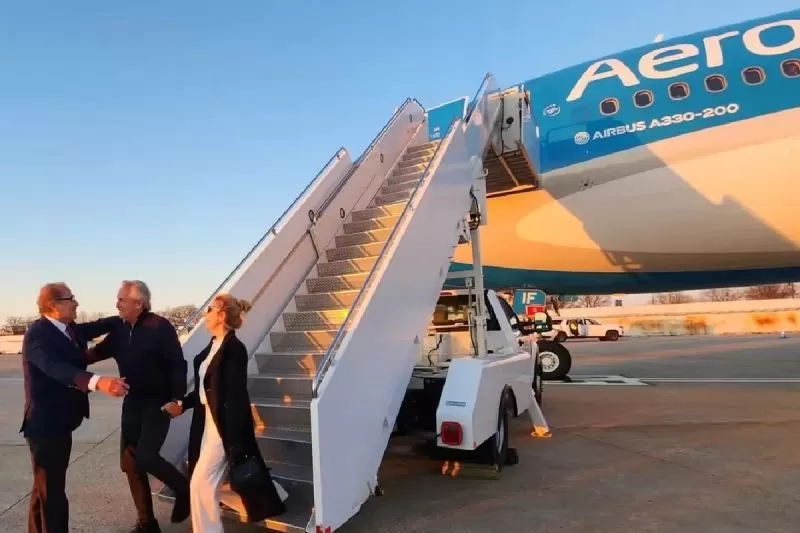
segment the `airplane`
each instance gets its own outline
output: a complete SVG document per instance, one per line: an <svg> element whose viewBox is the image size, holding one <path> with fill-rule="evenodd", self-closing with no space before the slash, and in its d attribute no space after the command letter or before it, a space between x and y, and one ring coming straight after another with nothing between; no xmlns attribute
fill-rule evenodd
<svg viewBox="0 0 800 533"><path fill-rule="evenodd" d="M521 83L530 105L522 156L532 168L529 182L494 189L488 201L488 224L481 239L486 288L535 287L551 294L596 294L665 292L800 281L800 195L796 192L800 171L800 9L791 11L656 42L559 70ZM465 270L472 259L469 243L456 248L451 270ZM431 140L440 137L448 124L429 109ZM467 98L441 106L467 110ZM496 156L489 177L500 172Z"/></svg>

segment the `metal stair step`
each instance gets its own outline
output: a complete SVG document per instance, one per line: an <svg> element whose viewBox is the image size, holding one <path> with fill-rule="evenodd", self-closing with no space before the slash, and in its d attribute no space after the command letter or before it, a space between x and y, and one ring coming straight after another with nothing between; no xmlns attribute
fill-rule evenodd
<svg viewBox="0 0 800 533"><path fill-rule="evenodd" d="M436 151L436 147L431 147L423 149L414 151L410 151L411 149L404 154L404 159L411 159L421 157L425 157L429 159L432 159Z"/></svg>
<svg viewBox="0 0 800 533"><path fill-rule="evenodd" d="M409 154L402 159L398 167L404 167L410 165L416 165L421 164L426 166L431 161L432 157L426 154L428 152L416 152L418 153Z"/></svg>
<svg viewBox="0 0 800 533"><path fill-rule="evenodd" d="M327 251L326 255L329 262L359 259L379 256L386 241L381 241L368 244L345 246L337 248L333 248Z"/></svg>
<svg viewBox="0 0 800 533"><path fill-rule="evenodd" d="M335 337L337 330L325 330L294 332L270 332L270 338L271 344L274 350L280 352L299 352L320 351L327 350L331 343Z"/></svg>
<svg viewBox="0 0 800 533"><path fill-rule="evenodd" d="M379 194L381 195L385 195L408 191L412 191L416 187L420 181L419 179L413 179L415 180L410 180L393 185L385 185L380 189Z"/></svg>
<svg viewBox="0 0 800 533"><path fill-rule="evenodd" d="M288 493L288 497L285 503L286 511L281 514L260 522L251 522L255 525L264 527L268 530L289 533L305 533L313 511L313 483L294 480L290 478L282 478L279 474L286 469L279 463L272 463L265 458L267 465L271 470L270 474ZM234 496L229 484L225 481L221 488L221 496L223 503L221 509L222 515L230 519L248 522L247 517L243 516L236 510L224 504L227 499Z"/></svg>
<svg viewBox="0 0 800 533"><path fill-rule="evenodd" d="M298 374L257 374L248 376L248 391L253 395L259 397L279 397L285 400L297 401L295 400L311 401L311 389L313 376ZM265 421L268 427L269 427L269 421Z"/></svg>
<svg viewBox="0 0 800 533"><path fill-rule="evenodd" d="M426 171L419 171L413 173L407 174L403 174L396 176L393 175L388 178L383 186L392 185L396 185L413 181L415 182L422 178L425 172Z"/></svg>
<svg viewBox="0 0 800 533"><path fill-rule="evenodd" d="M311 351L309 352L282 352L256 353L255 356L260 373L269 374L278 374L285 373L304 374L310 376L314 376L325 354L325 351Z"/></svg>
<svg viewBox="0 0 800 533"><path fill-rule="evenodd" d="M313 483L313 472L311 467L275 462L269 462L268 466L272 469L271 473L273 477L283 479L297 481L308 484Z"/></svg>
<svg viewBox="0 0 800 533"><path fill-rule="evenodd" d="M261 522L251 522L247 518L242 516L236 511L228 507L223 504L221 508L221 516L232 521L256 524L262 526L269 531L274 531L284 533L306 533L306 529L310 518L311 513L304 510L293 510L289 502L292 498L291 493L285 504L287 511L279 515Z"/></svg>
<svg viewBox="0 0 800 533"><path fill-rule="evenodd" d="M290 494L285 503L286 512L262 522L255 523L273 531L277 531L285 533L306 533L306 527L311 517L313 509L313 484L288 480L280 480L279 482ZM226 518L240 522L248 522L247 518L243 516L232 508L222 503L221 508L221 515ZM173 504L175 499L173 492L165 485L159 492L157 496L160 501ZM225 481L221 488L221 495L224 500L232 494L229 483ZM268 465L269 461L265 458Z"/></svg>
<svg viewBox="0 0 800 533"><path fill-rule="evenodd" d="M380 230L373 230L356 234L338 235L335 238L336 247L349 247L359 245L364 245L372 243L382 243L386 241L391 233L392 229L384 229Z"/></svg>
<svg viewBox="0 0 800 533"><path fill-rule="evenodd" d="M400 162L400 164L414 164L423 163L427 166L428 162L429 164L433 158L433 150L424 150L426 151L415 152L408 154L406 154Z"/></svg>
<svg viewBox="0 0 800 533"><path fill-rule="evenodd" d="M345 234L351 234L374 230L385 229L392 229L400 217L395 216L390 216L388 217L384 217L374 218L367 220L345 223L343 227ZM406 189L402 189L386 191L382 190L381 194L396 192L399 192L411 187L406 187Z"/></svg>
<svg viewBox="0 0 800 533"><path fill-rule="evenodd" d="M360 290L353 290L333 291L325 293L307 294L299 294L295 296L295 303L298 311L306 311L332 309L344 308L349 309L353 304ZM355 248L349 249L341 249L344 250L354 250Z"/></svg>
<svg viewBox="0 0 800 533"><path fill-rule="evenodd" d="M257 426L262 425L266 427L278 427L311 426L310 405L310 401L290 398L272 398L251 396L251 402L254 419Z"/></svg>
<svg viewBox="0 0 800 533"><path fill-rule="evenodd" d="M321 278L325 278L354 275L367 273L371 271L377 259L376 255L375 256L365 257L332 261L318 264L318 274Z"/></svg>
<svg viewBox="0 0 800 533"><path fill-rule="evenodd" d="M317 330L338 329L344 321L349 313L349 309L339 309L337 310L309 311L295 312L284 312L283 317L284 325L287 331L298 331Z"/></svg>
<svg viewBox="0 0 800 533"><path fill-rule="evenodd" d="M410 146L406 152L408 154L415 153L421 151L435 149L442 140L434 140L411 147Z"/></svg>
<svg viewBox="0 0 800 533"><path fill-rule="evenodd" d="M401 201L406 201L410 198L412 193L413 188L412 190L409 190L396 193L386 194L380 194L376 195L372 202L372 206L376 207Z"/></svg>
<svg viewBox="0 0 800 533"><path fill-rule="evenodd" d="M368 273L359 273L353 274L330 276L315 278L310 278L306 280L306 284L307 288L310 293L322 293L347 290L360 289L365 281Z"/></svg>
<svg viewBox="0 0 800 533"><path fill-rule="evenodd" d="M303 466L312 467L311 427L299 428L268 427L256 432L257 442L262 455L268 463L272 462L287 463Z"/></svg>
<svg viewBox="0 0 800 533"><path fill-rule="evenodd" d="M390 216L397 216L401 214L406 204L405 202L397 202L395 203L353 212L351 217L353 222L355 222Z"/></svg>
<svg viewBox="0 0 800 533"><path fill-rule="evenodd" d="M324 263L319 263L317 266L318 275L322 277L344 275L369 272L373 268L378 256L372 256L370 257L356 258L336 261L332 261Z"/></svg>
<svg viewBox="0 0 800 533"><path fill-rule="evenodd" d="M407 176L425 171L429 163L420 163L412 165L404 166L399 166L393 171L392 176L398 178L403 176Z"/></svg>

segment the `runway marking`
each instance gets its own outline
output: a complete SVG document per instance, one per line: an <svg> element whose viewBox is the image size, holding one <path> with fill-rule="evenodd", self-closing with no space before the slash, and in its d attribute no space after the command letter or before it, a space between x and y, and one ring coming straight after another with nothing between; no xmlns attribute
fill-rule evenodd
<svg viewBox="0 0 800 533"><path fill-rule="evenodd" d="M600 386L648 386L649 384L644 382L639 379L618 375L577 375L568 377L572 380L568 382L560 381L547 381L545 386L554 385L577 385Z"/></svg>

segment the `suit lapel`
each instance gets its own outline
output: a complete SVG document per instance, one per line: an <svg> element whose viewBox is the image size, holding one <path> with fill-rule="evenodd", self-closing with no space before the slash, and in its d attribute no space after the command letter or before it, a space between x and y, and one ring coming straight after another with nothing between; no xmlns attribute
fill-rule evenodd
<svg viewBox="0 0 800 533"><path fill-rule="evenodd" d="M74 344L68 336L60 331L57 326L53 324L50 320L43 316L40 320L41 320L52 336L58 337L58 342L60 342L70 349L72 354L76 357L81 353L81 349L79 345Z"/></svg>
<svg viewBox="0 0 800 533"><path fill-rule="evenodd" d="M220 364L224 357L225 351L228 344L233 335L233 331L229 331L225 336L222 341L220 346L214 358L209 365L206 375L210 375L215 374L218 369Z"/></svg>
<svg viewBox="0 0 800 533"><path fill-rule="evenodd" d="M229 331L223 339L213 359L209 364L205 376L205 384L209 384L209 405L215 402L218 391L217 382L219 378L219 372L220 366L224 359L227 346L234 333L233 331Z"/></svg>

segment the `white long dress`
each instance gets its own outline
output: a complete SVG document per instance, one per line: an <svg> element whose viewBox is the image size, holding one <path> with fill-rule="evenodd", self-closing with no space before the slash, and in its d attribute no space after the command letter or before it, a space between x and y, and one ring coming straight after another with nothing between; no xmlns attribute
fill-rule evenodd
<svg viewBox="0 0 800 533"><path fill-rule="evenodd" d="M208 355L199 368L199 382L195 385L200 403L205 411L205 421L199 456L190 483L190 499L192 528L195 533L224 533L221 520L220 505L222 498L220 489L227 471L227 461L222 440L207 403L205 389L202 385L208 367L219 350L221 339L214 338ZM244 515L244 507L240 497L231 491L224 497L226 505ZM282 501L288 499L288 494L282 486L275 481L275 486ZM201 408L199 404L196 408Z"/></svg>

